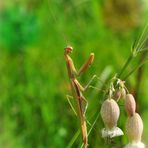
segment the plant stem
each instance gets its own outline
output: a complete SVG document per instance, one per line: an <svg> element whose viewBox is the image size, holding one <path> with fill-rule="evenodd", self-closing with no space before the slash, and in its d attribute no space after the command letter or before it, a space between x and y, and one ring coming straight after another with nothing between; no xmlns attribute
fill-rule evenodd
<svg viewBox="0 0 148 148"><path fill-rule="evenodd" d="M139 68L137 72L137 79L135 89L135 96L134 94L135 98L136 103L137 102L137 106L136 110L138 113L139 109L139 105L140 106L138 103L140 103L138 100L140 88L141 87L141 83L143 75L144 70L144 66L143 66ZM139 61L140 63L143 62L147 55L148 54L143 53L141 56Z"/></svg>
<svg viewBox="0 0 148 148"><path fill-rule="evenodd" d="M119 79L123 73L128 66L131 61L133 58L133 54L131 53L126 62L121 70L121 71L117 76Z"/></svg>
<svg viewBox="0 0 148 148"><path fill-rule="evenodd" d="M73 144L76 140L80 134L80 128L75 134L71 140L66 148L71 148Z"/></svg>
<svg viewBox="0 0 148 148"><path fill-rule="evenodd" d="M123 80L125 80L134 72L142 66L146 61L141 62L138 66L137 66L130 71L124 78Z"/></svg>

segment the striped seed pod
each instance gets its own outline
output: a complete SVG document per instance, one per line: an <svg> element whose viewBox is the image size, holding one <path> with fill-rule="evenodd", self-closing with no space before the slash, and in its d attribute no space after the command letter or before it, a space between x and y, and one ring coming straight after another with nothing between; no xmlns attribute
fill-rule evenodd
<svg viewBox="0 0 148 148"><path fill-rule="evenodd" d="M136 109L136 105L135 100L132 94L127 94L125 100L125 109L128 114L128 116L133 116L135 112Z"/></svg>
<svg viewBox="0 0 148 148"><path fill-rule="evenodd" d="M116 127L117 123L120 113L120 111L118 105L115 100L111 99L107 99L107 101L106 99L102 105L101 110L101 116L105 125L107 129L113 129L111 128Z"/></svg>
<svg viewBox="0 0 148 148"><path fill-rule="evenodd" d="M126 129L128 137L130 142L136 142L136 143L141 141L141 137L143 132L143 122L139 114L138 113L134 113L133 116L129 117L128 118L126 124Z"/></svg>

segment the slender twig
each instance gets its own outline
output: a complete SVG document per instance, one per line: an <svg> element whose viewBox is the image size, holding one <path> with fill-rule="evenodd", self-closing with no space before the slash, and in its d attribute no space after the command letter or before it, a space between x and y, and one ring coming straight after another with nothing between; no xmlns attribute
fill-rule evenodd
<svg viewBox="0 0 148 148"><path fill-rule="evenodd" d="M138 69L147 61L147 59L143 61L139 64L139 65L132 69L123 79L124 80L125 80Z"/></svg>
<svg viewBox="0 0 148 148"><path fill-rule="evenodd" d="M132 59L136 57L137 55L138 54L147 50L147 47L143 46L146 44L148 38L147 33L148 23L147 23L140 36L139 39L134 42L132 48L131 53L128 58L123 67L121 70L121 72L116 76L119 78L121 78L122 75L132 60Z"/></svg>
<svg viewBox="0 0 148 148"><path fill-rule="evenodd" d="M138 51L139 49L139 52L142 46L146 40L146 39L143 40L141 44L140 43L143 37L144 37L144 33L145 34L148 27L148 23L147 23L144 28L138 40L137 46L135 43L135 48L132 49Z"/></svg>
<svg viewBox="0 0 148 148"><path fill-rule="evenodd" d="M133 58L133 54L131 53L126 62L121 70L121 72L116 76L120 78L125 70L126 69Z"/></svg>
<svg viewBox="0 0 148 148"><path fill-rule="evenodd" d="M143 74L144 70L144 66L143 66L139 68L137 72L137 78L135 90L135 96L134 94L137 104L137 108L136 109L138 113L139 110L139 106L138 101L139 91L140 87ZM144 62L144 60L147 55L148 54L143 53L140 58L140 64L143 60Z"/></svg>
<svg viewBox="0 0 148 148"><path fill-rule="evenodd" d="M71 148L73 144L76 140L80 134L80 131L79 128L69 143L66 148Z"/></svg>

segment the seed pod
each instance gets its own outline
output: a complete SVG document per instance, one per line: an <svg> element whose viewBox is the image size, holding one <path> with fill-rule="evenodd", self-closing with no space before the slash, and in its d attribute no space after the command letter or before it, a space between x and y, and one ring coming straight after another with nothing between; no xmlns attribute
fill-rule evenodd
<svg viewBox="0 0 148 148"><path fill-rule="evenodd" d="M136 143L141 141L141 137L143 132L143 122L139 114L137 113L133 113L135 114L131 117L128 117L126 124L126 129L128 137L130 142L136 142Z"/></svg>
<svg viewBox="0 0 148 148"><path fill-rule="evenodd" d="M126 95L125 104L125 109L129 116L133 116L133 114L134 114L136 109L136 105L135 100L132 94L128 94Z"/></svg>
<svg viewBox="0 0 148 148"><path fill-rule="evenodd" d="M106 99L102 105L101 110L101 115L104 123L106 127L106 128L111 129L117 125L117 122L119 117L120 111L118 105L115 100L111 99L107 99L107 101Z"/></svg>

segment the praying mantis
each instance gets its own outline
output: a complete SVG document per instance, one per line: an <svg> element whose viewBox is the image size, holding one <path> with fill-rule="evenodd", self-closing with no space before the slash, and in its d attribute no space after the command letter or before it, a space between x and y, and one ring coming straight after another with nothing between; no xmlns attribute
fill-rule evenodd
<svg viewBox="0 0 148 148"><path fill-rule="evenodd" d="M85 148L89 147L88 146L88 138L87 129L85 113L87 109L88 103L83 94L84 91L88 88L92 81L96 76L94 75L85 87L82 86L77 79L77 77L78 77L84 73L90 66L93 63L94 59L94 53L90 53L90 55L86 62L85 62L79 70L78 72L75 67L75 66L71 57L70 56L71 52L72 54L73 48L71 46L67 46L64 50L64 54L67 68L68 74L70 81L71 89L73 93L73 97L67 96L68 101L70 97L71 98L76 98L77 114L75 110L74 110L76 115L78 115L80 121L80 125L81 129L83 143Z"/></svg>

